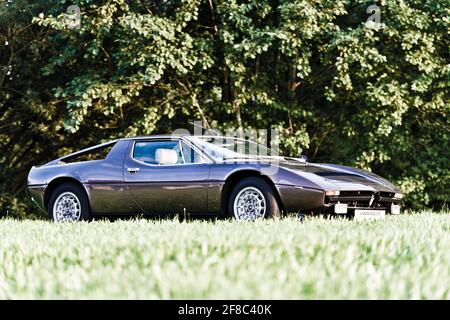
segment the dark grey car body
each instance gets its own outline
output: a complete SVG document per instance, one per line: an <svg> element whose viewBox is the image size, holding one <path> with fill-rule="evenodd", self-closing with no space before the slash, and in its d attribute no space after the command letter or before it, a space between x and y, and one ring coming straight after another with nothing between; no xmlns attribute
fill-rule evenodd
<svg viewBox="0 0 450 320"><path fill-rule="evenodd" d="M226 212L226 204L233 186L242 179L249 176L262 176L272 187L281 209L285 212L328 212L335 203L347 203L349 209L362 208L382 208L388 211L391 204L398 204L400 200L394 198L394 194L401 192L397 187L384 179L371 173L356 169L339 165L310 163L282 158L276 162L258 159L241 161L232 160L219 162L207 154L202 152L204 162L200 163L168 165L149 165L133 159L133 146L136 141L169 140L180 139L199 152L193 140L188 137L160 136L119 139L72 154L31 169L28 178L28 188L33 201L43 210L47 211L49 198L56 187L65 182L73 182L82 186L88 196L91 213L100 215L121 214L220 214ZM114 145L105 159L80 162L66 163L67 159L107 145ZM340 190L339 196L328 196L324 193L328 190ZM275 166L277 170L264 170L270 166Z"/></svg>

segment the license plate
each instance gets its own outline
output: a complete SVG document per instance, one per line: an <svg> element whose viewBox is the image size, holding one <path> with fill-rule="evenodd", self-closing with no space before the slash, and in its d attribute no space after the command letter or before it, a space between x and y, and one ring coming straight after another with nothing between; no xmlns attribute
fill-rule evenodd
<svg viewBox="0 0 450 320"><path fill-rule="evenodd" d="M357 210L359 209L355 210L354 217L355 220L375 220L384 219L385 217L385 210Z"/></svg>

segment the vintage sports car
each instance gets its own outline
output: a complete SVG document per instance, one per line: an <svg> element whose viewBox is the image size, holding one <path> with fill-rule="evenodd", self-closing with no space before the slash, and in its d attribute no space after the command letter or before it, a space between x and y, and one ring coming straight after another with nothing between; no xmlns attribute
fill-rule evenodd
<svg viewBox="0 0 450 320"><path fill-rule="evenodd" d="M340 165L309 163L305 157L295 158L274 156L268 148L247 140L228 137L159 135L153 136L120 139L89 148L32 168L28 177L28 188L32 201L55 221L70 221L87 220L96 215L168 214L193 215L207 214L214 215L227 215L238 220L254 220L259 218L278 217L286 213L299 213L304 214L323 213L353 216L357 218L372 217L383 217L387 214L399 214L403 195L399 189L388 181L372 173Z"/></svg>

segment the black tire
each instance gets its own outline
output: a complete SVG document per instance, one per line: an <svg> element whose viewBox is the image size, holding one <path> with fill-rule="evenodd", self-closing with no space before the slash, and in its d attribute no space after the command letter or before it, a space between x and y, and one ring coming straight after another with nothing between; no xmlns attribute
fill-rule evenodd
<svg viewBox="0 0 450 320"><path fill-rule="evenodd" d="M72 221L87 221L91 220L91 215L89 202L85 190L80 186L75 183L64 183L56 188L51 195L49 201L47 211L49 218L55 221L59 221L55 217L53 210L55 202L59 197L61 195L65 193L69 192L76 196L79 201L80 206L81 210L81 213L78 219Z"/></svg>
<svg viewBox="0 0 450 320"><path fill-rule="evenodd" d="M281 217L281 213L279 205L273 189L263 178L257 177L249 177L240 181L233 189L230 195L228 202L228 215L233 218L239 220L235 214L234 209L234 203L237 197L241 191L249 187L255 188L261 192L265 199L266 207L264 218L277 218Z"/></svg>

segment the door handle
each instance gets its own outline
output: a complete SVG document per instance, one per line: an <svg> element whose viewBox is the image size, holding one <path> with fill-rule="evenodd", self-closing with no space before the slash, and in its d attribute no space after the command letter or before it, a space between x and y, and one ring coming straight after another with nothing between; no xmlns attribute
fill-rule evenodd
<svg viewBox="0 0 450 320"><path fill-rule="evenodd" d="M130 173L135 173L139 171L139 168L127 168L127 171Z"/></svg>

